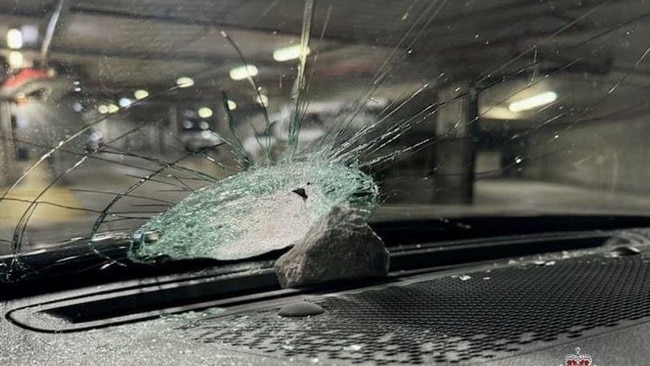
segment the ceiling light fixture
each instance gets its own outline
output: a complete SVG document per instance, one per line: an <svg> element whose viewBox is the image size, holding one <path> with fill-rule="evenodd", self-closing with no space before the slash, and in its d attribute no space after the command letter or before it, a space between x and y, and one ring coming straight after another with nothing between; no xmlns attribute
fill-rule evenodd
<svg viewBox="0 0 650 366"><path fill-rule="evenodd" d="M112 114L117 112L121 109L118 106L112 103L107 106L107 112Z"/></svg>
<svg viewBox="0 0 650 366"><path fill-rule="evenodd" d="M258 68L254 65L244 65L231 69L229 73L231 79L236 80L243 80L252 77L256 76L258 73Z"/></svg>
<svg viewBox="0 0 650 366"><path fill-rule="evenodd" d="M237 103L235 101L229 100L227 102L227 106L229 110L235 110L237 107Z"/></svg>
<svg viewBox="0 0 650 366"><path fill-rule="evenodd" d="M509 104L509 110L512 112L519 112L536 108L545 105L549 104L557 100L557 95L555 92L549 91L526 98Z"/></svg>
<svg viewBox="0 0 650 366"><path fill-rule="evenodd" d="M255 99L257 103L264 107L267 107L269 102L269 98L265 95L263 94L257 95Z"/></svg>
<svg viewBox="0 0 650 366"><path fill-rule="evenodd" d="M8 62L10 66L10 67L15 69L20 68L23 66L24 60L22 53L18 51L12 51L9 53Z"/></svg>
<svg viewBox="0 0 650 366"><path fill-rule="evenodd" d="M124 97L120 99L118 103L119 105L120 106L125 108L130 106L133 102L134 101L129 98Z"/></svg>
<svg viewBox="0 0 650 366"><path fill-rule="evenodd" d="M8 48L13 49L18 49L22 48L23 44L23 38L22 33L20 30L11 28L7 32L7 36L6 43Z"/></svg>
<svg viewBox="0 0 650 366"><path fill-rule="evenodd" d="M293 45L277 49L273 52L273 56L274 60L279 62L283 62L300 58L302 53L300 44L295 44L297 45ZM310 54L310 50L308 46L305 52L305 56Z"/></svg>
<svg viewBox="0 0 650 366"><path fill-rule="evenodd" d="M199 117L204 118L208 118L212 117L213 113L213 110L210 108L206 107L202 107L198 109L198 113Z"/></svg>
<svg viewBox="0 0 650 366"><path fill-rule="evenodd" d="M194 85L194 80L188 77L181 77L176 80L176 82L178 87L182 88L186 88L190 87Z"/></svg>
<svg viewBox="0 0 650 366"><path fill-rule="evenodd" d="M134 97L138 100L144 99L148 97L149 96L149 92L148 91L143 89L139 89L134 92Z"/></svg>

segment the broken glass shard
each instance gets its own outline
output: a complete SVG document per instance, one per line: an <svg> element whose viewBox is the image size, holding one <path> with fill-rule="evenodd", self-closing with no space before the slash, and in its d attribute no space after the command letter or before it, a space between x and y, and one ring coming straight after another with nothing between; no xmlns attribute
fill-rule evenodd
<svg viewBox="0 0 650 366"><path fill-rule="evenodd" d="M311 225L330 211L335 206L350 205L361 210L367 218L372 212L377 202L378 189L372 178L358 169L326 161L310 160L305 162L282 163L253 168L222 180L209 187L195 192L165 212L149 221L136 232L138 236L154 238L150 240L136 241L130 252L131 260L144 261L162 256L174 259L184 259L201 257L222 260L234 260L253 257L290 246L305 236Z"/></svg>

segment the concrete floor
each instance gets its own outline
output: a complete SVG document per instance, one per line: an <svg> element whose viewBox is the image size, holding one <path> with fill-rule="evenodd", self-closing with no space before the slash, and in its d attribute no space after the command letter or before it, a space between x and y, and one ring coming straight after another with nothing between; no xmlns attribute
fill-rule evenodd
<svg viewBox="0 0 650 366"><path fill-rule="evenodd" d="M148 174L147 170L133 168L115 164L96 164L88 162L48 189L48 185L56 175L45 161L26 176L25 180L7 195L7 199L0 202L0 254L10 253L11 239L20 220L29 217L23 243L25 249L39 247L43 244L60 242L70 238L90 235L100 212L106 208L117 194L122 193L138 182L139 178ZM374 220L390 220L398 218L437 217L455 217L467 215L536 215L542 213L609 214L650 214L650 196L607 191L560 184L521 180L492 179L477 181L475 187L475 202L471 205L416 205L392 204L381 207L375 215ZM119 201L110 211L118 216L109 216L110 223L102 226L102 230L132 230L150 216L164 209L188 194L192 190L208 183L197 179L183 179L182 184L172 176L163 173L159 178L162 182L148 182L132 192L130 196ZM195 158L187 161L187 167L207 172L213 176L222 176L227 174L205 159ZM25 213L36 198L42 202L34 207L31 216ZM174 175L190 178L190 174L174 171ZM26 162L20 169L26 169L30 164Z"/></svg>

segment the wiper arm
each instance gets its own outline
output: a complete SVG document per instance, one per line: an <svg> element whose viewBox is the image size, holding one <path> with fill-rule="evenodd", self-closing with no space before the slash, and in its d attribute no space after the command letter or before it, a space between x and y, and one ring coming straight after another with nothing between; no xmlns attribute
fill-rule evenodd
<svg viewBox="0 0 650 366"><path fill-rule="evenodd" d="M608 230L650 226L650 218L638 216L543 216L539 217L478 217L442 220L438 219L382 222L371 223L372 227L385 242L390 252L391 272L429 268L547 252L595 247L601 245L610 234ZM20 294L49 292L95 284L218 268L226 268L233 264L250 264L272 266L274 260L287 250L273 251L257 257L236 261L219 261L211 259L197 259L174 261L163 261L147 264L131 262L126 255L133 241L128 233L113 233L95 241L91 249L87 244L87 239L75 239L50 249L42 249L24 253L20 257L24 270L12 274L14 281L0 283L0 297L16 296ZM14 256L1 256L0 267L8 268Z"/></svg>

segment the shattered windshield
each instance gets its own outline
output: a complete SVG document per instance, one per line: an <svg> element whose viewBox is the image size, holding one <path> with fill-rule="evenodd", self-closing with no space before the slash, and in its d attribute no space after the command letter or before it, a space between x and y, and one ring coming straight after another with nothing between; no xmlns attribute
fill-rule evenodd
<svg viewBox="0 0 650 366"><path fill-rule="evenodd" d="M295 245L336 208L349 208L360 222L389 221L426 217L445 221L449 218L562 214L583 215L646 215L650 206L650 170L645 168L648 151L650 4L639 0L495 1L392 1L284 0L268 1L86 0L9 0L0 4L0 253L16 258L3 274L20 268L23 253L53 247L76 238L110 261L116 261L93 244L110 233L121 233L130 240L128 261L145 262L161 257L179 259L203 257L225 260L243 259Z"/></svg>

